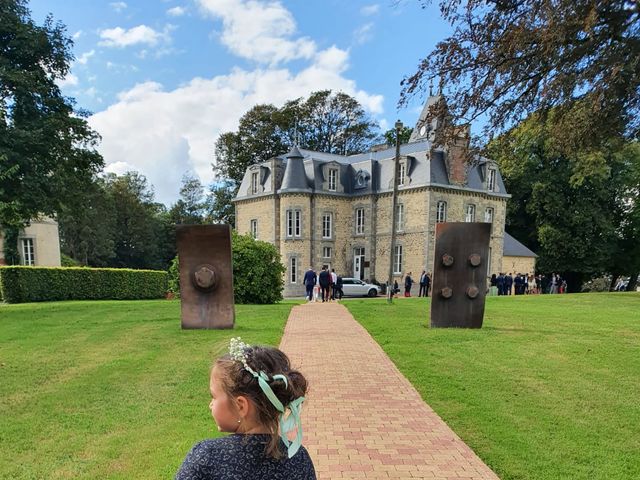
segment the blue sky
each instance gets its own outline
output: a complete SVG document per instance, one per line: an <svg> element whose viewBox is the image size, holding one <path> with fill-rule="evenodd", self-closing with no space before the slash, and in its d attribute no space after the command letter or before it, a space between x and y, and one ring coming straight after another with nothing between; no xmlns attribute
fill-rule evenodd
<svg viewBox="0 0 640 480"><path fill-rule="evenodd" d="M414 72L419 61L451 30L440 17L437 6L421 9L418 0L359 1L315 0L280 1L268 0L31 0L29 4L34 20L40 24L48 12L64 23L75 42L75 60L70 74L61 84L64 93L77 99L78 106L92 112L89 122L103 136L99 149L105 158L106 170L121 173L131 169L142 172L154 186L158 200L168 204L176 200L182 176L187 170L198 175L205 185L212 182L213 144L220 133L236 129L240 116L257 103L279 104L324 88L343 91L357 98L384 131L398 119L413 127L425 98L417 97L407 108L397 110L401 78Z"/></svg>

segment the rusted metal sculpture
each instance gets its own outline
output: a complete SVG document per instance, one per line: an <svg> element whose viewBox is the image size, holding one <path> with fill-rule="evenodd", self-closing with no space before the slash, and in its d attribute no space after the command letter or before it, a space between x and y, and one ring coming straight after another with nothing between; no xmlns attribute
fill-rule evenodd
<svg viewBox="0 0 640 480"><path fill-rule="evenodd" d="M179 259L180 271L181 323L183 329L218 329L233 328L235 319L233 285L233 276L231 250L231 227L227 225L177 225L176 236Z"/></svg>
<svg viewBox="0 0 640 480"><path fill-rule="evenodd" d="M436 237L430 327L482 328L487 280L487 272L491 223L438 223L436 227Z"/></svg>

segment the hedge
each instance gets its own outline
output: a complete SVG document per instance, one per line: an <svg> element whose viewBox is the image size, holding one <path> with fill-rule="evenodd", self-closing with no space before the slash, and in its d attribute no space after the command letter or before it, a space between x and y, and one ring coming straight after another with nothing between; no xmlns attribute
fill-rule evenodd
<svg viewBox="0 0 640 480"><path fill-rule="evenodd" d="M0 268L0 298L9 303L67 300L84 300L113 299L117 300L163 298L167 290L167 272L163 271L125 269L99 268L8 266Z"/></svg>

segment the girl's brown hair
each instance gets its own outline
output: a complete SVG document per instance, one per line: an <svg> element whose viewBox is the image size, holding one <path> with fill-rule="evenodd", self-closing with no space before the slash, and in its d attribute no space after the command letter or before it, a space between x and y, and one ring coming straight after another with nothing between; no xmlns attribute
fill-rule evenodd
<svg viewBox="0 0 640 480"><path fill-rule="evenodd" d="M271 439L266 448L266 454L274 458L279 458L283 455L279 445L279 417L280 413L263 392L259 385L258 381L250 372L246 370L241 362L234 360L230 355L226 355L217 360L215 364L225 393L231 397L244 396L250 399L256 407L258 422L267 427L271 435ZM291 369L289 358L280 350L272 347L260 346L253 346L245 349L245 356L248 366L256 372L264 371L269 377L269 385L278 399L282 402L286 409L288 404L299 397L305 395L307 391L307 382L305 378L300 372ZM288 381L288 387L282 379L272 379L277 374L284 375Z"/></svg>

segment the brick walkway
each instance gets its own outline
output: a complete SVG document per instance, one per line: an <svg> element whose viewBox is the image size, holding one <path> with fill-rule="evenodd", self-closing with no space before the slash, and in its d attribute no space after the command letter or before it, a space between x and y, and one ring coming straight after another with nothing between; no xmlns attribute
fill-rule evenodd
<svg viewBox="0 0 640 480"><path fill-rule="evenodd" d="M313 459L319 479L352 478L417 479L494 479L498 478L422 399L364 328L359 325L343 305L315 303L296 306L291 312L280 347L289 355L294 366L302 371L309 380L310 390L303 411L304 438L303 442Z"/></svg>

